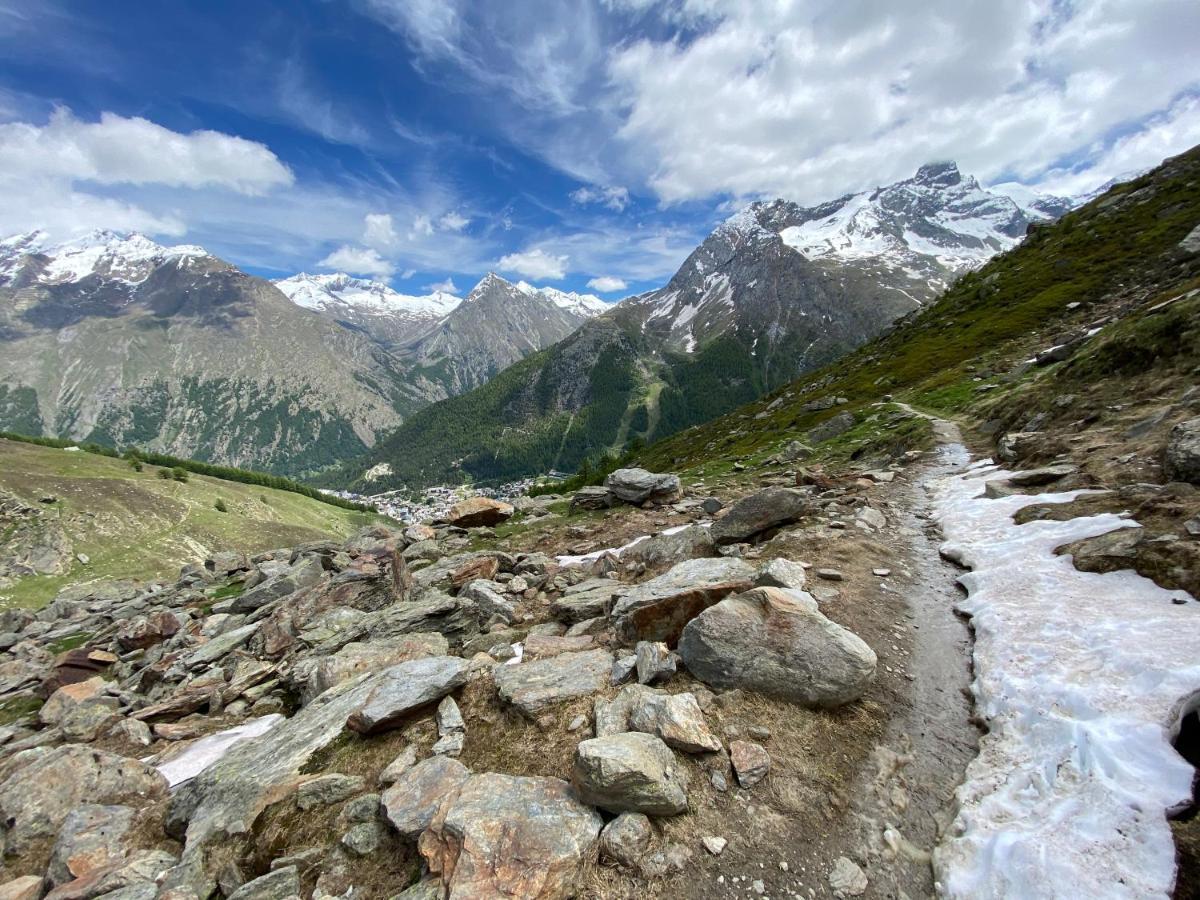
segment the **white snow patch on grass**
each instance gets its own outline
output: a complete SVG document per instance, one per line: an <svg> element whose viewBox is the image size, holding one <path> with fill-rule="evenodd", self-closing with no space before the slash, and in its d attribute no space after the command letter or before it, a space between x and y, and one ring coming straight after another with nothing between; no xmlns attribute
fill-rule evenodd
<svg viewBox="0 0 1200 900"><path fill-rule="evenodd" d="M1079 492L983 499L984 482L1011 474L987 464L933 482L936 509L947 541L944 551L972 569L960 579L969 594L959 607L972 617L975 639L975 700L988 731L957 795L960 812L933 860L943 894L953 898L1169 897L1175 877L1175 850L1166 815L1190 802L1194 770L1170 746L1183 715L1200 694L1200 606L1186 592L1165 590L1130 570L1100 575L1076 570L1069 556L1054 556L1055 547L1137 524L1112 514L1016 525L1011 516L1027 504L1070 502Z"/></svg>

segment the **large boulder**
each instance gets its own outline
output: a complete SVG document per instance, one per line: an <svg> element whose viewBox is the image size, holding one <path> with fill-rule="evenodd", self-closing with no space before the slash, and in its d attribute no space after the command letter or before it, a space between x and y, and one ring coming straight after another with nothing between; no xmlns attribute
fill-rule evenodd
<svg viewBox="0 0 1200 900"><path fill-rule="evenodd" d="M440 806L447 797L455 796L471 775L470 769L456 760L445 756L434 756L419 763L403 772L391 787L383 792L381 802L388 821L403 837L415 839L430 826Z"/></svg>
<svg viewBox="0 0 1200 900"><path fill-rule="evenodd" d="M158 771L142 762L85 746L66 745L53 748L37 748L24 751L9 761L9 774L0 785L0 823L6 854L20 855L32 847L35 842L54 837L72 811L86 804L143 806L163 799L167 793L167 781Z"/></svg>
<svg viewBox="0 0 1200 900"><path fill-rule="evenodd" d="M395 666L385 671L362 705L349 716L346 723L352 730L369 735L389 730L414 710L439 700L466 682L469 665L465 659L452 656L439 656L415 660Z"/></svg>
<svg viewBox="0 0 1200 900"><path fill-rule="evenodd" d="M628 732L583 741L577 746L573 767L573 780L585 802L614 813L629 811L661 816L675 815L686 811L688 807L683 770L678 765L673 752L661 739L653 735L635 732Z"/></svg>
<svg viewBox="0 0 1200 900"><path fill-rule="evenodd" d="M741 688L812 707L835 707L859 698L873 680L877 661L874 651L856 635L822 615L815 600L802 591L765 587L729 597L699 615L686 626L678 649L690 673L718 688Z"/></svg>
<svg viewBox="0 0 1200 900"><path fill-rule="evenodd" d="M616 633L624 640L634 644L637 640L662 641L674 646L688 621L729 594L747 590L754 585L755 569L741 559L725 558L687 560L678 564L664 574L636 586L615 602L612 611Z"/></svg>
<svg viewBox="0 0 1200 900"><path fill-rule="evenodd" d="M436 633L418 633L403 636L391 642L369 643L351 642L332 655L320 658L312 667L305 681L302 700L307 703L328 689L345 682L365 672L375 672L393 665L431 656L445 656L450 648L445 637Z"/></svg>
<svg viewBox="0 0 1200 900"><path fill-rule="evenodd" d="M720 546L748 541L768 530L797 521L805 515L809 508L808 496L804 493L791 488L771 487L756 492L740 500L728 509L725 514L712 525L711 534L713 541Z"/></svg>
<svg viewBox="0 0 1200 900"><path fill-rule="evenodd" d="M661 569L689 559L716 556L714 541L709 528L694 525L679 529L672 529L670 533L662 533L640 542L625 550L621 555L622 563L635 562L643 564L649 569Z"/></svg>
<svg viewBox="0 0 1200 900"><path fill-rule="evenodd" d="M453 797L445 801L427 831L420 836L419 848L431 871L439 875L449 897L502 897L529 900L560 900L578 895L578 880L585 867L596 859L603 820L595 811L584 805L570 785L556 778L515 776L491 773L472 776Z"/></svg>
<svg viewBox="0 0 1200 900"><path fill-rule="evenodd" d="M844 412L832 416L811 429L807 435L810 444L822 443L837 437L853 428L855 424L854 416L848 412Z"/></svg>
<svg viewBox="0 0 1200 900"><path fill-rule="evenodd" d="M632 504L640 504L647 501L668 502L678 498L681 493L681 484L678 475L653 473L641 468L621 468L613 472L606 477L604 485L608 492L617 499Z"/></svg>
<svg viewBox="0 0 1200 900"><path fill-rule="evenodd" d="M317 584L323 576L324 570L320 557L311 556L301 560L280 574L272 576L265 581L235 598L230 607L230 612L239 613L251 612L299 591Z"/></svg>
<svg viewBox="0 0 1200 900"><path fill-rule="evenodd" d="M627 588L619 582L606 578L594 578L566 588L563 596L551 603L551 612L558 621L571 625L587 620L608 615L612 607L613 599Z"/></svg>
<svg viewBox="0 0 1200 900"><path fill-rule="evenodd" d="M1164 471L1169 480L1200 484L1200 416L1175 425L1171 430L1166 448Z"/></svg>
<svg viewBox="0 0 1200 900"><path fill-rule="evenodd" d="M454 504L447 513L446 519L449 524L460 527L494 526L512 517L515 511L513 506L507 503L486 497L472 497Z"/></svg>
<svg viewBox="0 0 1200 900"><path fill-rule="evenodd" d="M494 675L500 698L515 707L526 716L533 718L552 706L567 700L594 694L605 688L608 683L613 660L612 654L608 650L597 649L579 652L568 652L547 658L515 665L500 665L495 668Z"/></svg>
<svg viewBox="0 0 1200 900"><path fill-rule="evenodd" d="M48 886L53 888L78 878L86 877L95 871L122 861L126 853L125 840L133 825L135 810L130 806L113 805L83 804L70 812L59 831L52 850L46 876Z"/></svg>

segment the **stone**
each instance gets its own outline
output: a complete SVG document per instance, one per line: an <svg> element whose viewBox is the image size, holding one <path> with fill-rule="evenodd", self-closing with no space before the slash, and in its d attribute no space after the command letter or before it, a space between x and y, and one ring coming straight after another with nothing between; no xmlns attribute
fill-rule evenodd
<svg viewBox="0 0 1200 900"><path fill-rule="evenodd" d="M586 867L596 859L603 822L598 813L582 804L572 787L560 779L487 773L472 776L455 797L444 802L429 829L421 835L418 846L432 873L439 874L449 897L518 897L533 900L563 900L577 895L578 883Z"/></svg>
<svg viewBox="0 0 1200 900"><path fill-rule="evenodd" d="M609 494L621 501L632 504L640 504L647 501L666 502L676 499L681 495L681 484L678 475L652 473L642 468L621 468L611 473L605 478L604 485Z"/></svg>
<svg viewBox="0 0 1200 900"><path fill-rule="evenodd" d="M573 495L569 508L572 513L575 509L596 510L610 508L616 501L606 488L598 486L590 486L582 488Z"/></svg>
<svg viewBox="0 0 1200 900"><path fill-rule="evenodd" d="M386 786L395 783L401 776L415 765L417 761L417 749L415 745L409 745L380 772L379 783Z"/></svg>
<svg viewBox="0 0 1200 900"><path fill-rule="evenodd" d="M135 811L130 806L85 804L72 810L63 822L51 851L46 877L48 887L53 888L120 862L125 858L125 840L131 829Z"/></svg>
<svg viewBox="0 0 1200 900"><path fill-rule="evenodd" d="M746 590L753 585L754 568L740 559L715 558L689 560L678 564L664 574L635 586L626 594L618 598L613 607L614 630L621 639L631 642L640 640L661 641L674 646L688 621L729 594Z"/></svg>
<svg viewBox="0 0 1200 900"><path fill-rule="evenodd" d="M141 762L89 747L65 745L53 748L41 747L23 751L12 758L13 765L0 787L0 822L4 823L5 852L20 856L37 841L54 837L72 810L87 804L140 806L163 799L167 792L167 781L158 771Z"/></svg>
<svg viewBox="0 0 1200 900"><path fill-rule="evenodd" d="M809 512L809 499L806 493L791 488L779 487L769 487L747 496L733 504L710 528L712 539L717 546L748 542L765 532L797 521Z"/></svg>
<svg viewBox="0 0 1200 900"><path fill-rule="evenodd" d="M716 555L714 542L709 528L693 525L669 534L662 533L641 541L626 549L621 555L622 563L634 562L643 564L648 569L660 569L688 559L709 557Z"/></svg>
<svg viewBox="0 0 1200 900"><path fill-rule="evenodd" d="M649 818L645 814L634 812L623 812L606 825L600 835L600 852L603 857L628 868L636 870L641 860L649 848L653 833Z"/></svg>
<svg viewBox="0 0 1200 900"><path fill-rule="evenodd" d="M822 615L815 600L803 592L778 588L759 588L730 597L703 613L687 625L678 649L688 670L696 677L714 687L745 689L811 707L837 707L860 697L874 679L877 659L871 648L856 635Z"/></svg>
<svg viewBox="0 0 1200 900"><path fill-rule="evenodd" d="M585 802L614 813L629 811L665 816L683 813L688 807L683 772L670 748L657 736L634 732L628 732L583 741L577 746L574 758L572 779Z"/></svg>
<svg viewBox="0 0 1200 900"><path fill-rule="evenodd" d="M569 652L577 652L589 649L594 646L594 638L589 635L564 636L530 634L523 643L524 655L530 659L545 658Z"/></svg>
<svg viewBox="0 0 1200 900"><path fill-rule="evenodd" d="M688 753L718 752L722 749L720 741L710 731L695 696L689 692L671 695L647 691L637 693L630 706L628 722L632 730L656 735L670 747Z"/></svg>
<svg viewBox="0 0 1200 900"><path fill-rule="evenodd" d="M419 633L402 636L392 640L368 643L356 642L348 643L331 656L320 658L307 677L301 698L306 703L333 687L346 682L365 672L374 672L404 662L448 654L449 646L445 637L436 633Z"/></svg>
<svg viewBox="0 0 1200 900"><path fill-rule="evenodd" d="M702 838L702 844L709 853L714 856L720 856L726 847L728 842L725 838L717 836L706 836Z"/></svg>
<svg viewBox="0 0 1200 900"><path fill-rule="evenodd" d="M1144 542L1144 530L1139 526L1116 529L1100 535L1078 541L1057 549L1061 553L1069 553L1076 568L1082 571L1104 573L1136 568L1140 548Z"/></svg>
<svg viewBox="0 0 1200 900"><path fill-rule="evenodd" d="M484 497L472 497L454 504L447 513L446 520L451 525L464 528L484 526L494 526L512 517L515 511L513 506L504 502Z"/></svg>
<svg viewBox="0 0 1200 900"><path fill-rule="evenodd" d="M1177 424L1170 431L1165 451L1164 462L1164 472L1168 480L1200 484L1200 416Z"/></svg>
<svg viewBox="0 0 1200 900"><path fill-rule="evenodd" d="M465 748L466 736L464 732L454 732L440 737L431 748L431 754L455 758L459 757Z"/></svg>
<svg viewBox="0 0 1200 900"><path fill-rule="evenodd" d="M149 746L152 742L151 728L145 723L138 720L125 718L115 723L111 728L109 733L113 736L126 741L131 744L141 747Z"/></svg>
<svg viewBox="0 0 1200 900"><path fill-rule="evenodd" d="M439 736L443 737L452 734L465 732L466 726L460 710L455 700L451 696L447 696L439 704L436 711L436 720Z"/></svg>
<svg viewBox="0 0 1200 900"><path fill-rule="evenodd" d="M841 898L859 896L866 892L868 885L868 878L859 866L847 857L841 856L836 859L829 876L829 884L835 896Z"/></svg>
<svg viewBox="0 0 1200 900"><path fill-rule="evenodd" d="M621 684L628 680L636 672L637 655L628 655L614 660L611 671L610 678L610 682L614 685Z"/></svg>
<svg viewBox="0 0 1200 900"><path fill-rule="evenodd" d="M848 412L843 412L828 419L808 431L807 437L810 443L815 444L822 443L837 437L853 428L855 424L855 420L852 414Z"/></svg>
<svg viewBox="0 0 1200 900"><path fill-rule="evenodd" d="M701 508L704 513L711 516L720 511L724 506L723 502L719 499L715 497L711 497L704 499L701 503Z"/></svg>
<svg viewBox="0 0 1200 900"><path fill-rule="evenodd" d="M367 857L377 852L383 844L387 836L386 827L378 822L364 822L355 825L342 835L339 842L344 848L357 857Z"/></svg>
<svg viewBox="0 0 1200 900"><path fill-rule="evenodd" d="M505 598L494 587L500 587L493 582L475 580L464 586L459 594L460 598L471 601L478 608L480 621L486 623L496 619L506 624L512 624L517 619L517 611L513 602Z"/></svg>
<svg viewBox="0 0 1200 900"><path fill-rule="evenodd" d="M1020 487L1029 487L1047 485L1079 472L1078 466L1068 463L1061 463L1033 469L1029 469L1013 473L1007 480L1010 484Z"/></svg>
<svg viewBox="0 0 1200 900"><path fill-rule="evenodd" d="M270 577L265 581L236 597L228 612L237 613L249 613L297 592L316 585L324 576L324 568L320 559L314 556L310 556L301 560L280 574Z"/></svg>
<svg viewBox="0 0 1200 900"><path fill-rule="evenodd" d="M176 616L169 611L160 611L147 616L140 616L126 623L118 632L116 640L121 649L126 652L138 649L146 649L172 637L179 631L180 624Z"/></svg>
<svg viewBox="0 0 1200 900"><path fill-rule="evenodd" d="M442 803L446 798L455 796L471 775L470 770L457 760L442 756L434 756L415 765L399 776L393 785L383 792L381 801L386 818L402 837L415 839L429 826Z"/></svg>
<svg viewBox="0 0 1200 900"><path fill-rule="evenodd" d="M481 556L467 561L454 571L450 577L450 583L458 589L472 581L479 580L489 581L494 579L499 570L499 560L493 556Z"/></svg>
<svg viewBox="0 0 1200 900"><path fill-rule="evenodd" d="M45 895L44 900L91 900L102 897L106 900L154 900L158 891L156 878L175 863L175 858L169 853L159 850L139 850L131 852L121 860L111 865L93 870L88 874L61 885Z"/></svg>
<svg viewBox="0 0 1200 900"><path fill-rule="evenodd" d="M515 665L499 665L493 671L500 698L512 705L529 718L535 718L550 707L567 700L597 693L608 684L613 658L609 650L597 649L588 651L563 653L553 657Z"/></svg>
<svg viewBox="0 0 1200 900"><path fill-rule="evenodd" d="M566 588L563 596L552 603L550 609L553 616L562 623L574 624L588 619L607 616L611 610L614 598L626 589L621 583L608 578L594 578Z"/></svg>
<svg viewBox="0 0 1200 900"><path fill-rule="evenodd" d="M297 789L296 800L298 808L303 811L332 805L343 801L365 789L365 783L362 777L329 772L305 782Z"/></svg>
<svg viewBox="0 0 1200 900"><path fill-rule="evenodd" d="M868 506L864 506L856 513L856 522L869 529L878 531L886 527L887 522L885 517L880 511Z"/></svg>
<svg viewBox="0 0 1200 900"><path fill-rule="evenodd" d="M768 752L758 743L736 740L730 743L729 750L731 763L740 785L745 788L751 787L761 781L768 774L770 767L770 758Z"/></svg>
<svg viewBox="0 0 1200 900"><path fill-rule="evenodd" d="M85 703L93 702L102 696L107 688L107 683L103 678L96 676L83 681L65 685L55 690L38 712L38 719L45 725L56 725L72 710Z"/></svg>
<svg viewBox="0 0 1200 900"><path fill-rule="evenodd" d="M469 668L467 661L458 657L436 656L399 664L386 670L363 704L348 717L346 723L349 728L362 734L377 734L391 729L412 711L440 699L466 682Z"/></svg>
<svg viewBox="0 0 1200 900"><path fill-rule="evenodd" d="M93 741L109 726L119 718L119 701L114 697L103 697L77 705L66 713L59 721L58 728L65 741L77 743Z"/></svg>
<svg viewBox="0 0 1200 900"><path fill-rule="evenodd" d="M43 891L43 878L31 875L18 877L0 885L0 900L39 900Z"/></svg>
<svg viewBox="0 0 1200 900"><path fill-rule="evenodd" d="M844 581L844 574L838 570L830 568L818 568L815 572L818 578L829 581Z"/></svg>
<svg viewBox="0 0 1200 900"><path fill-rule="evenodd" d="M777 558L769 561L759 570L755 580L756 586L763 586L800 589L805 586L806 578L806 569L801 564L782 558Z"/></svg>
<svg viewBox="0 0 1200 900"><path fill-rule="evenodd" d="M232 893L226 900L293 900L300 897L300 881L298 869L294 865L276 869L246 883Z"/></svg>
<svg viewBox="0 0 1200 900"><path fill-rule="evenodd" d="M444 900L445 893L441 879L436 877L423 879L394 897L390 900Z"/></svg>
<svg viewBox="0 0 1200 900"><path fill-rule="evenodd" d="M676 663L675 658L664 642L639 641L635 649L635 661L638 684L649 684L654 681L667 680L676 673Z"/></svg>

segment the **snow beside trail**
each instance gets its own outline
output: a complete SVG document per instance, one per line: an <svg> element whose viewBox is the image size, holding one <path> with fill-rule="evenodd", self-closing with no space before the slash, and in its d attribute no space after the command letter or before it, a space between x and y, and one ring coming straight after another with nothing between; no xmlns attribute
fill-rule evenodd
<svg viewBox="0 0 1200 900"><path fill-rule="evenodd" d="M190 744L180 753L157 767L172 788L195 777L220 759L235 745L251 738L257 737L267 732L278 722L285 718L279 714L271 714L248 721L236 727L202 737Z"/></svg>
<svg viewBox="0 0 1200 900"><path fill-rule="evenodd" d="M642 535L622 546L614 548L607 548L580 555L561 555L556 557L556 562L561 566L581 565L598 559L607 554L611 553L619 557L623 552L636 545L650 539L653 535ZM691 527L691 523L667 528L658 534L662 535L672 535ZM700 527L709 527L711 523L698 523Z"/></svg>
<svg viewBox="0 0 1200 900"><path fill-rule="evenodd" d="M1011 473L982 464L932 483L936 511L947 541L944 551L973 570L960 578L969 596L959 607L973 618L976 704L989 729L958 793L959 814L933 860L942 893L953 898L1123 898L1169 896L1175 876L1175 850L1166 815L1190 802L1193 770L1170 746L1181 718L1200 698L1200 606L1183 591L1167 591L1130 570L1102 575L1077 571L1068 556L1054 556L1056 546L1137 524L1113 514L1015 525L1011 515L1028 504L1069 502L1081 492L982 499L985 482Z"/></svg>

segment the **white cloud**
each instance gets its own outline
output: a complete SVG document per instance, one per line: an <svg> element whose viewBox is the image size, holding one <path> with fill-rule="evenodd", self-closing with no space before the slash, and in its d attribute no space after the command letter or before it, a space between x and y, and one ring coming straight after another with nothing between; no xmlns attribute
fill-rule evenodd
<svg viewBox="0 0 1200 900"><path fill-rule="evenodd" d="M587 286L603 293L608 293L626 290L628 286L626 282L620 278L612 276L601 276L590 279L587 283Z"/></svg>
<svg viewBox="0 0 1200 900"><path fill-rule="evenodd" d="M619 212L623 211L629 202L629 193L627 188L619 186L599 187L591 187L585 186L571 192L569 196L576 204L583 205L597 203Z"/></svg>
<svg viewBox="0 0 1200 900"><path fill-rule="evenodd" d="M443 281L427 285L426 289L432 292L443 292L451 294L458 294L459 290L452 278L448 278Z"/></svg>
<svg viewBox="0 0 1200 900"><path fill-rule="evenodd" d="M364 218L364 224L363 243L372 248L382 251L387 250L395 246L398 241L398 236L395 230L392 216L388 214L367 214Z"/></svg>
<svg viewBox="0 0 1200 900"><path fill-rule="evenodd" d="M1188 0L1098 0L1084 4L1015 0L976 4L945 0L899 6L882 0L802 2L774 0L690 0L670 7L677 14L704 17L697 37L629 42L612 49L609 71L627 114L619 133L632 165L667 202L731 194L737 196L780 195L805 202L823 201L850 190L902 178L930 159L950 158L987 181L1003 176L1035 181L1045 172L1084 153L1107 165L1102 148L1198 86L1194 35L1200 32L1200 5ZM1152 140L1165 154L1186 149L1185 143Z"/></svg>
<svg viewBox="0 0 1200 900"><path fill-rule="evenodd" d="M345 272L353 275L378 277L388 279L395 273L393 264L382 258L376 250L348 245L342 245L316 264L320 267Z"/></svg>
<svg viewBox="0 0 1200 900"><path fill-rule="evenodd" d="M568 260L567 255L551 255L541 248L505 255L498 261L497 266L501 271L515 272L534 279L546 279L557 280L565 277Z"/></svg>
<svg viewBox="0 0 1200 900"><path fill-rule="evenodd" d="M443 215L438 222L440 228L451 231L461 231L470 223L470 219L461 215L453 210Z"/></svg>
<svg viewBox="0 0 1200 900"><path fill-rule="evenodd" d="M413 221L410 237L422 236L431 236L434 230L432 222L430 217L422 214L415 217Z"/></svg>

